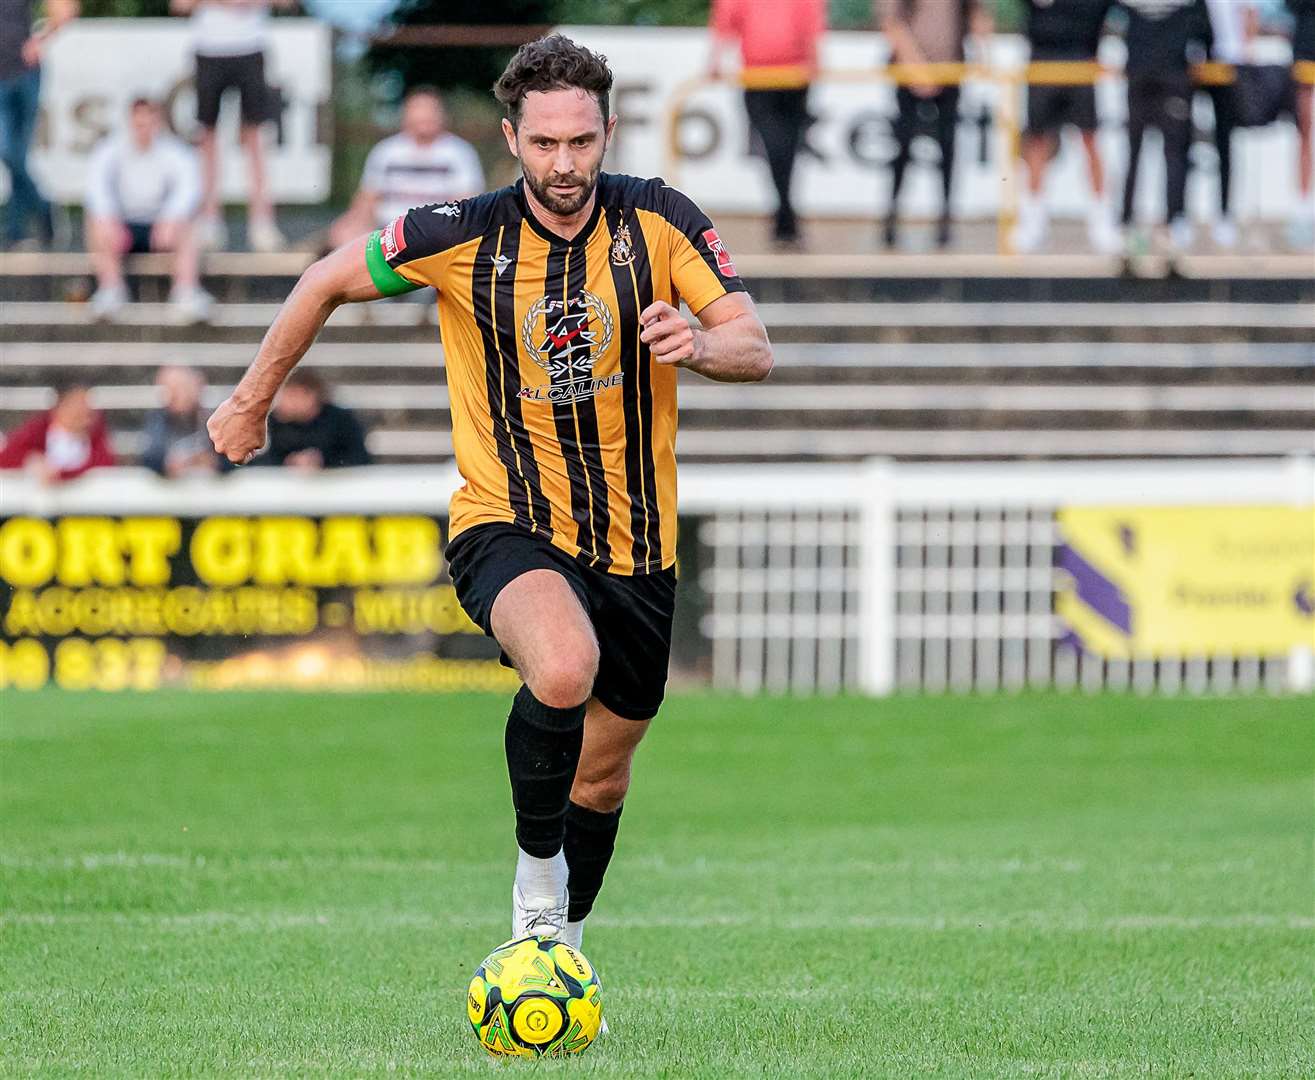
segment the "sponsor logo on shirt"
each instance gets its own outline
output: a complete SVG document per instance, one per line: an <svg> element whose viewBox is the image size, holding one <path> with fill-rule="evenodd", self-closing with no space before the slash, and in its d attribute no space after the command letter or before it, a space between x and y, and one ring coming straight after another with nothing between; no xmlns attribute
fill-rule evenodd
<svg viewBox="0 0 1315 1080"><path fill-rule="evenodd" d="M449 203L436 207L432 211L432 213L453 218L459 217L461 212L459 206L454 203Z"/></svg>
<svg viewBox="0 0 1315 1080"><path fill-rule="evenodd" d="M736 273L731 256L724 243L720 238L715 228L711 228L703 231L702 236L716 259L719 272L725 277L735 277Z"/></svg>
<svg viewBox="0 0 1315 1080"><path fill-rule="evenodd" d="M386 260L390 262L398 256L405 248L406 244L404 232L404 216L398 216L381 233L381 249Z"/></svg>
<svg viewBox="0 0 1315 1080"><path fill-rule="evenodd" d="M603 300L588 290L582 290L570 299L542 297L529 308L521 326L522 343L528 355L549 374L549 386L525 386L518 395L524 400L568 401L592 396L600 390L621 385L621 372L602 378L594 378L594 366L611 344L614 334L614 316Z"/></svg>

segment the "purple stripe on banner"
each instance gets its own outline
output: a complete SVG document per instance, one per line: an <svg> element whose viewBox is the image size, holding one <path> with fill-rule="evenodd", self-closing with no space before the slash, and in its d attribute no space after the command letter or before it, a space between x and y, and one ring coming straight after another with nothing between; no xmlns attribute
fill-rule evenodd
<svg viewBox="0 0 1315 1080"><path fill-rule="evenodd" d="M1131 634L1131 611L1128 602L1115 583L1101 573L1068 544L1061 544L1059 550L1058 565L1072 576L1078 598L1094 611L1125 634Z"/></svg>

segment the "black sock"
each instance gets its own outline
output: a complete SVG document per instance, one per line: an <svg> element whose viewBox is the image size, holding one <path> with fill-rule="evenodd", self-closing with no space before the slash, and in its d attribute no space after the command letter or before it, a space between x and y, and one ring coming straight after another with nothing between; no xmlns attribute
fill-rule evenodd
<svg viewBox="0 0 1315 1080"><path fill-rule="evenodd" d="M622 807L610 812L599 812L571 802L567 811L564 849L569 873L569 897L568 920L574 922L584 919L590 912L601 887L606 870L613 853Z"/></svg>
<svg viewBox="0 0 1315 1080"><path fill-rule="evenodd" d="M540 858L551 858L562 848L569 797L581 751L585 710L585 703L569 708L555 708L539 702L525 685L515 695L505 732L505 746L514 807L516 812L516 836L519 847L528 854Z"/></svg>

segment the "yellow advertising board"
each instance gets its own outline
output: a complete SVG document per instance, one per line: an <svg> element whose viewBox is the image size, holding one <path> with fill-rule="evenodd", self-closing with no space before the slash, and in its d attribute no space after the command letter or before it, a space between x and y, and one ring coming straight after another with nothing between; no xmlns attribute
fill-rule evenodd
<svg viewBox="0 0 1315 1080"><path fill-rule="evenodd" d="M1082 647L1107 658L1146 658L1227 655L1265 657L1285 655L1296 647L1315 648L1315 511L1308 507L1243 505L1199 507L1097 507L1064 509L1057 514L1061 541L1056 561L1065 579L1057 601L1057 612Z"/></svg>

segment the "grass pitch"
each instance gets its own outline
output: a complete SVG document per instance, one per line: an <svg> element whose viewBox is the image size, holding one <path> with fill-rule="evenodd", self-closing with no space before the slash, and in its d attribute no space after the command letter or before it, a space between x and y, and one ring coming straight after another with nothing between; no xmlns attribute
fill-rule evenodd
<svg viewBox="0 0 1315 1080"><path fill-rule="evenodd" d="M1315 1075L1311 777L1315 751L1315 704L1310 699L1167 701L1112 697L744 701L706 696L672 698L642 750L612 870L584 944L602 974L611 1034L575 1061L497 1064L482 1053L465 1023L462 997L472 966L506 935L513 839L501 744L506 701L491 697L214 695L82 696L52 693L0 697L0 1074L136 1075L498 1074L536 1068L582 1076L1070 1077Z"/></svg>

